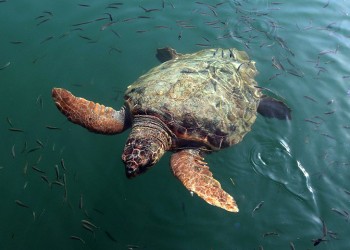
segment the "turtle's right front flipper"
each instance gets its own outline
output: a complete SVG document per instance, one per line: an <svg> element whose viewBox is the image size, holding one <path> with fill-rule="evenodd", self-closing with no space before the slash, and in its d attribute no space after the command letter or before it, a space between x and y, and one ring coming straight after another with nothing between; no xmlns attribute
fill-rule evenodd
<svg viewBox="0 0 350 250"><path fill-rule="evenodd" d="M89 101L83 98L76 97L70 92L64 89L60 88L52 88L52 97L58 109L72 122L82 126L93 132L97 133L106 134L114 134L119 133L126 129L128 126L125 115L125 110L124 106L120 111L117 111L112 108Z"/></svg>
<svg viewBox="0 0 350 250"><path fill-rule="evenodd" d="M219 182L215 179L214 179L212 174L203 158L200 155L200 151L195 149L184 149L177 152L172 155L171 160L171 167L174 174L184 185L189 191L196 193L200 197L210 204L224 209L231 212L238 212L239 210L237 205L233 197L223 190Z"/></svg>

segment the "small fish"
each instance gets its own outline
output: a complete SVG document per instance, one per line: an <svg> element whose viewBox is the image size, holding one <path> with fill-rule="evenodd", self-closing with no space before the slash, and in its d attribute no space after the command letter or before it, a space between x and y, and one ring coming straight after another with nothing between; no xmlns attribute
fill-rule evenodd
<svg viewBox="0 0 350 250"><path fill-rule="evenodd" d="M58 186L64 186L64 183L63 183L59 181L54 181L50 184L60 185Z"/></svg>
<svg viewBox="0 0 350 250"><path fill-rule="evenodd" d="M80 38L91 41L92 39L89 37L81 35L78 35Z"/></svg>
<svg viewBox="0 0 350 250"><path fill-rule="evenodd" d="M67 201L68 194L67 187L66 176L64 172L63 177L64 191L64 201Z"/></svg>
<svg viewBox="0 0 350 250"><path fill-rule="evenodd" d="M108 238L114 242L118 242L117 241L109 232L105 230L106 231L104 231Z"/></svg>
<svg viewBox="0 0 350 250"><path fill-rule="evenodd" d="M81 238L77 236L72 235L71 237L70 235L70 239L77 240L81 241L84 245L85 243L85 241Z"/></svg>
<svg viewBox="0 0 350 250"><path fill-rule="evenodd" d="M118 32L117 32L112 29L110 29L112 33L113 33L118 37L120 38L121 37Z"/></svg>
<svg viewBox="0 0 350 250"><path fill-rule="evenodd" d="M138 7L142 8L146 13L150 12L159 11L161 10L157 8L147 9L141 6Z"/></svg>
<svg viewBox="0 0 350 250"><path fill-rule="evenodd" d="M57 179L57 182L60 178L59 168L57 164L55 164L56 181Z"/></svg>
<svg viewBox="0 0 350 250"><path fill-rule="evenodd" d="M96 229L98 229L100 228L94 225L94 224L87 220L81 220L82 224L85 224Z"/></svg>
<svg viewBox="0 0 350 250"><path fill-rule="evenodd" d="M306 96L305 94L304 98L305 98L312 101L317 103L317 101L313 98L309 96Z"/></svg>
<svg viewBox="0 0 350 250"><path fill-rule="evenodd" d="M136 33L144 33L150 31L148 30L136 30Z"/></svg>
<svg viewBox="0 0 350 250"><path fill-rule="evenodd" d="M50 18L46 18L48 19L45 19L41 21L38 23L37 22L37 26L38 26L48 21L49 19L50 21Z"/></svg>
<svg viewBox="0 0 350 250"><path fill-rule="evenodd" d="M102 215L104 215L104 214L101 210L94 208L93 209L93 210Z"/></svg>
<svg viewBox="0 0 350 250"><path fill-rule="evenodd" d="M35 20L40 19L46 17L46 15L39 15L41 16L37 16L35 19Z"/></svg>
<svg viewBox="0 0 350 250"><path fill-rule="evenodd" d="M170 29L170 27L168 26L160 25L156 25L155 28L158 29Z"/></svg>
<svg viewBox="0 0 350 250"><path fill-rule="evenodd" d="M107 28L117 22L113 21L108 23L107 23L100 28L101 31L105 30Z"/></svg>
<svg viewBox="0 0 350 250"><path fill-rule="evenodd" d="M15 203L20 206L25 208L29 208L30 207L19 200L15 200Z"/></svg>
<svg viewBox="0 0 350 250"><path fill-rule="evenodd" d="M41 175L42 180L43 180L50 186L51 186L50 181L49 181L47 176L45 175Z"/></svg>
<svg viewBox="0 0 350 250"><path fill-rule="evenodd" d="M335 140L337 139L332 136L328 134L322 133L320 133L321 135L327 137L331 139Z"/></svg>
<svg viewBox="0 0 350 250"><path fill-rule="evenodd" d="M129 250L134 250L132 249L140 248L140 246L136 245L128 244L127 246Z"/></svg>
<svg viewBox="0 0 350 250"><path fill-rule="evenodd" d="M122 53L122 50L119 49L114 47L111 47L109 51L109 55L112 51L115 51L119 53Z"/></svg>
<svg viewBox="0 0 350 250"><path fill-rule="evenodd" d="M107 20L110 18L104 17L100 17L102 18L98 18L93 21L98 21Z"/></svg>
<svg viewBox="0 0 350 250"><path fill-rule="evenodd" d="M210 44L206 44L199 43L195 44L196 46L203 47L209 47L213 46Z"/></svg>
<svg viewBox="0 0 350 250"><path fill-rule="evenodd" d="M40 155L36 163L37 164L39 164L40 163L42 159L42 155Z"/></svg>
<svg viewBox="0 0 350 250"><path fill-rule="evenodd" d="M31 149L30 149L26 152L29 153L36 151L40 149L42 149L42 147L38 146L40 147L35 147Z"/></svg>
<svg viewBox="0 0 350 250"><path fill-rule="evenodd" d="M328 105L330 105L334 103L334 100L332 99L328 101L327 104Z"/></svg>
<svg viewBox="0 0 350 250"><path fill-rule="evenodd" d="M41 147L44 148L44 144L38 139L36 139L37 144Z"/></svg>
<svg viewBox="0 0 350 250"><path fill-rule="evenodd" d="M42 109L43 107L43 100L41 95L39 95L36 100L36 103L40 105Z"/></svg>
<svg viewBox="0 0 350 250"><path fill-rule="evenodd" d="M320 238L311 240L314 244L312 245L316 246L320 244L320 243L324 241L329 241L327 239Z"/></svg>
<svg viewBox="0 0 350 250"><path fill-rule="evenodd" d="M314 124L319 125L322 123L318 122L308 119L304 119L304 121L309 122Z"/></svg>
<svg viewBox="0 0 350 250"><path fill-rule="evenodd" d="M22 41L12 41L9 43L17 45L18 44L22 44L24 42Z"/></svg>
<svg viewBox="0 0 350 250"><path fill-rule="evenodd" d="M90 7L90 5L86 4L78 4L78 6L85 7Z"/></svg>
<svg viewBox="0 0 350 250"><path fill-rule="evenodd" d="M278 236L280 235L276 232L267 232L263 234L263 237L272 236Z"/></svg>
<svg viewBox="0 0 350 250"><path fill-rule="evenodd" d="M26 175L27 173L28 166L28 162L27 161L23 168L23 174Z"/></svg>
<svg viewBox="0 0 350 250"><path fill-rule="evenodd" d="M82 227L87 230L93 233L94 234L95 234L94 229L89 226L85 224L82 224Z"/></svg>
<svg viewBox="0 0 350 250"><path fill-rule="evenodd" d="M328 233L327 227L324 221L322 220L321 219L322 223L322 227L323 237L326 237L327 235L327 231Z"/></svg>
<svg viewBox="0 0 350 250"><path fill-rule="evenodd" d="M182 29L178 35L178 40L181 40L182 38Z"/></svg>
<svg viewBox="0 0 350 250"><path fill-rule="evenodd" d="M284 68L280 61L275 57L273 55L272 60L272 64L276 69L280 70L284 70Z"/></svg>
<svg viewBox="0 0 350 250"><path fill-rule="evenodd" d="M83 25L88 24L93 22L95 21L88 21L84 22L78 23L71 25L74 27Z"/></svg>
<svg viewBox="0 0 350 250"><path fill-rule="evenodd" d="M262 201L253 209L252 214L253 217L254 212L261 208L263 206L264 202L265 201Z"/></svg>
<svg viewBox="0 0 350 250"><path fill-rule="evenodd" d="M335 110L331 111L325 112L323 113L327 115L335 113Z"/></svg>
<svg viewBox="0 0 350 250"><path fill-rule="evenodd" d="M39 43L42 44L54 38L53 36L50 36L46 38Z"/></svg>
<svg viewBox="0 0 350 250"><path fill-rule="evenodd" d="M24 130L23 129L11 127L12 128L9 128L10 131L17 132L24 132Z"/></svg>
<svg viewBox="0 0 350 250"><path fill-rule="evenodd" d="M282 74L280 73L276 73L278 74L275 74L268 79L269 80L271 80L275 78L280 75Z"/></svg>
<svg viewBox="0 0 350 250"><path fill-rule="evenodd" d="M62 157L60 162L62 167L66 172L66 170L65 163L63 158Z"/></svg>
<svg viewBox="0 0 350 250"><path fill-rule="evenodd" d="M44 171L40 169L35 166L32 166L32 169L39 173L45 174L45 171Z"/></svg>
<svg viewBox="0 0 350 250"><path fill-rule="evenodd" d="M79 204L79 209L81 209L82 211L83 207L83 197L81 193Z"/></svg>
<svg viewBox="0 0 350 250"><path fill-rule="evenodd" d="M303 78L302 77L305 75L301 72L299 72L293 69L289 69L285 71L290 74L295 76Z"/></svg>
<svg viewBox="0 0 350 250"><path fill-rule="evenodd" d="M110 21L113 21L113 18L111 14L107 12L108 13L103 13L109 16Z"/></svg>
<svg viewBox="0 0 350 250"><path fill-rule="evenodd" d="M343 217L348 217L348 216L345 212L341 211L340 210L335 208L331 208L331 211L333 211L339 214L340 215L345 216Z"/></svg>
<svg viewBox="0 0 350 250"><path fill-rule="evenodd" d="M15 143L12 147L11 151L13 159L14 158L16 157L15 150Z"/></svg>
<svg viewBox="0 0 350 250"><path fill-rule="evenodd" d="M52 130L60 130L61 128L54 126L47 125L46 128Z"/></svg>
<svg viewBox="0 0 350 250"><path fill-rule="evenodd" d="M11 119L8 117L6 117L6 119L8 123L10 126L10 127L14 127L13 126Z"/></svg>
<svg viewBox="0 0 350 250"><path fill-rule="evenodd" d="M289 242L290 244L290 246L291 250L295 250L295 246L294 246L293 242Z"/></svg>
<svg viewBox="0 0 350 250"><path fill-rule="evenodd" d="M143 19L150 19L152 17L146 16L139 16L136 18Z"/></svg>
<svg viewBox="0 0 350 250"><path fill-rule="evenodd" d="M50 11L43 11L44 14L49 14L47 15L53 16L53 13Z"/></svg>
<svg viewBox="0 0 350 250"><path fill-rule="evenodd" d="M7 62L4 66L0 67L0 70L2 70L8 67L8 65L9 67L11 63L9 62Z"/></svg>

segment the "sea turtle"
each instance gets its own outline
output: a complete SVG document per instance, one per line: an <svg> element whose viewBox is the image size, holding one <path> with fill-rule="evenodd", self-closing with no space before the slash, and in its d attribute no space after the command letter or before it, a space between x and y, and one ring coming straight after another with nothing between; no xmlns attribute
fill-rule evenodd
<svg viewBox="0 0 350 250"><path fill-rule="evenodd" d="M208 203L232 212L238 212L238 208L234 199L222 189L220 184L213 176L203 157L205 153L222 149L238 143L251 128L257 116L257 112L265 116L281 119L291 119L290 110L283 102L263 95L254 78L257 73L254 61L250 60L245 52L234 49L206 49L190 54L180 54L171 48L157 49L157 58L164 63L152 69L127 88L124 98L124 105L119 111L82 98L76 97L67 90L60 88L53 88L52 96L58 109L72 122L80 125L93 132L104 134L118 134L131 127L131 132L127 140L122 157L126 171L126 176L130 178L144 172L159 161L165 151L173 151L170 164L175 176L184 184L187 189L201 197Z"/></svg>

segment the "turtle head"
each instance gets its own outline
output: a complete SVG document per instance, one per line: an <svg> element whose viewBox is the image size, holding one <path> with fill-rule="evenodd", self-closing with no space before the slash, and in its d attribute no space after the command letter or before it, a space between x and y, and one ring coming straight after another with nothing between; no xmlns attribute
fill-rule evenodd
<svg viewBox="0 0 350 250"><path fill-rule="evenodd" d="M132 130L126 143L124 149L122 156L122 159L125 165L126 176L130 178L134 177L144 172L151 167L157 163L164 153L164 152L170 148L171 139L167 131L161 126L154 121L145 123L144 119L134 121Z"/></svg>

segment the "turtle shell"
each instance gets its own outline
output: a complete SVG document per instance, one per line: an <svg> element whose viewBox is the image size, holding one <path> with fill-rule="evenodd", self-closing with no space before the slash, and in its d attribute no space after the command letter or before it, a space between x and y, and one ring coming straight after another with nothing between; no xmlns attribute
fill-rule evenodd
<svg viewBox="0 0 350 250"><path fill-rule="evenodd" d="M208 49L191 54L180 55L176 58L165 62L152 69L127 88L125 95L125 102L131 112L131 116L140 115L148 115L155 116L165 123L172 132L174 138L173 149L184 146L197 146L204 145L211 150L217 150L240 142L244 136L249 131L257 116L257 108L261 95L254 78L257 73L254 61L250 60L245 52L234 49Z"/></svg>

